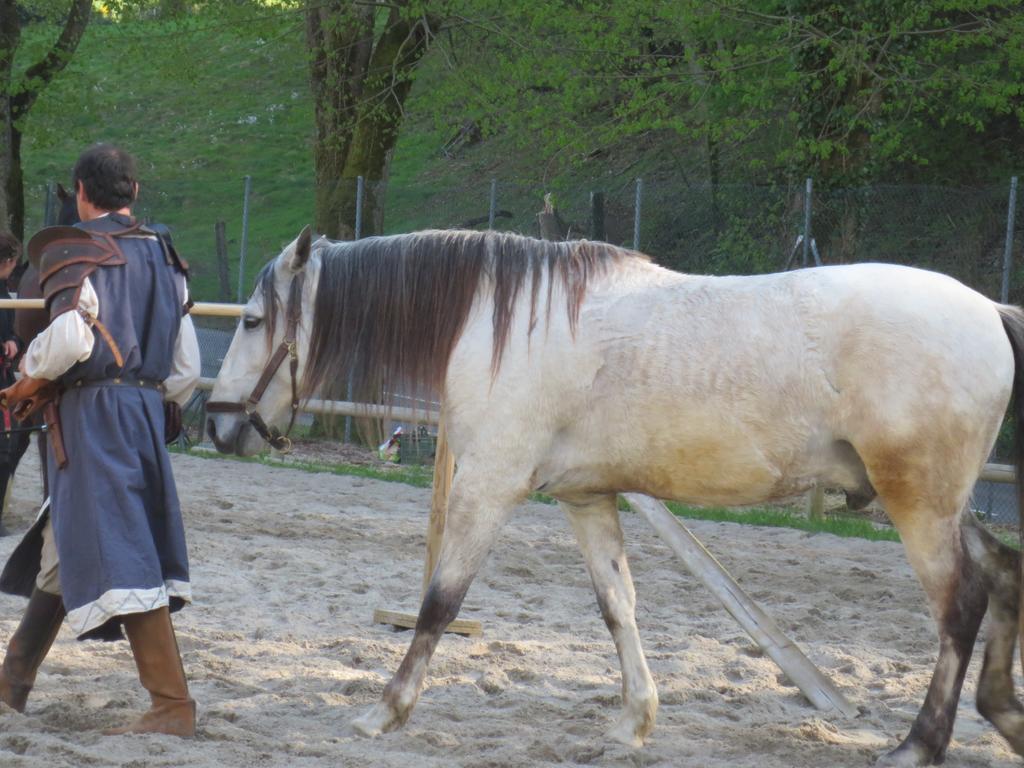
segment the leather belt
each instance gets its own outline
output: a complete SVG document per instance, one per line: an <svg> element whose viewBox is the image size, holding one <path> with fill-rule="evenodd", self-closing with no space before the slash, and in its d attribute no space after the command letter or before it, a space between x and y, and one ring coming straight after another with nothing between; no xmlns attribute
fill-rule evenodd
<svg viewBox="0 0 1024 768"><path fill-rule="evenodd" d="M96 380L91 380L81 379L69 385L67 389L101 387L130 387L152 389L160 392L164 392L165 388L162 382L140 379L115 377L115 378Z"/></svg>

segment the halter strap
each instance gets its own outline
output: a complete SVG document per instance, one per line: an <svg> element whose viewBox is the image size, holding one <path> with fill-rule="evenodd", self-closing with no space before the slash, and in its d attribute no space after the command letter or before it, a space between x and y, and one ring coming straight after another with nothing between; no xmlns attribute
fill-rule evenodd
<svg viewBox="0 0 1024 768"><path fill-rule="evenodd" d="M235 402L211 401L206 404L206 412L219 413L243 412L259 435L276 450L289 451L292 445L289 435L294 425L299 407L297 379L298 359L296 339L301 312L301 296L305 272L300 272L292 278L286 310L286 327L283 340L268 361L248 399L243 403ZM286 357L288 356L292 391L290 421L283 435L276 427L269 427L257 411L257 406L273 378Z"/></svg>

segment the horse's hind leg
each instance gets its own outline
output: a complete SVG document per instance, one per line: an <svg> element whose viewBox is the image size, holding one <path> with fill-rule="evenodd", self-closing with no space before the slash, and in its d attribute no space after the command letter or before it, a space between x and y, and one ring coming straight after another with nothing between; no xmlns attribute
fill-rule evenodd
<svg viewBox="0 0 1024 768"><path fill-rule="evenodd" d="M452 488L441 554L421 605L413 637L408 650L396 673L385 688L380 702L364 715L353 722L353 726L364 735L373 736L400 727L408 718L418 698L426 673L428 664L445 629L457 616L466 592L517 499L501 496L492 491L489 495L475 494L470 498L465 480L467 472L461 467Z"/></svg>
<svg viewBox="0 0 1024 768"><path fill-rule="evenodd" d="M897 748L879 760L879 766L928 766L942 763L950 739L964 677L987 603L986 593L978 569L965 551L961 537L960 520L961 499L943 502L928 491L928 482L912 483L923 474L894 460L889 464L887 476L871 478L903 540L909 560L927 595L931 612L937 624L940 642L939 654L925 700L908 735Z"/></svg>
<svg viewBox="0 0 1024 768"><path fill-rule="evenodd" d="M996 727L1018 754L1024 755L1024 708L1014 695L1012 673L1013 658L1018 629L1019 584L1020 553L1002 544L983 528L971 515L964 520L963 536L966 549L979 568L989 596L989 611L990 621L983 665L978 685L977 710Z"/></svg>
<svg viewBox="0 0 1024 768"><path fill-rule="evenodd" d="M562 504L575 532L591 577L600 609L614 641L620 660L622 675L623 712L608 735L618 741L631 746L641 746L647 734L653 729L658 703L657 692L644 657L635 620L635 592L625 554L615 495L600 497L585 504Z"/></svg>

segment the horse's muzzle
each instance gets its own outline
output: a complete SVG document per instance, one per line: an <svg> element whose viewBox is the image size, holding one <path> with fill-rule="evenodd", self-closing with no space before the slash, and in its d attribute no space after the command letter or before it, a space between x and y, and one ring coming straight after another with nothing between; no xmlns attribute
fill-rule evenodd
<svg viewBox="0 0 1024 768"><path fill-rule="evenodd" d="M248 425L244 420L237 418L226 419L208 416L206 426L206 431L219 453L243 455L244 433Z"/></svg>

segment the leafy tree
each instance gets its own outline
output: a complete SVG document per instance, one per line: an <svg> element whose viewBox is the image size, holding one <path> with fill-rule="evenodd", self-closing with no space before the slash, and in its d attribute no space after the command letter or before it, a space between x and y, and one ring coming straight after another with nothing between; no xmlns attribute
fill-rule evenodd
<svg viewBox="0 0 1024 768"><path fill-rule="evenodd" d="M42 91L67 64L73 55L88 25L92 11L92 0L70 0L22 4L9 0L0 0L0 137L4 138L0 146L0 225L23 238L24 220L24 197L21 159L22 123ZM41 56L23 70L17 66L15 59L23 40L23 29L31 18L46 20L62 19L57 37Z"/></svg>
<svg viewBox="0 0 1024 768"><path fill-rule="evenodd" d="M726 178L772 180L811 174L823 183L846 184L902 176L962 182L1020 162L1024 119L1024 12L1018 0L869 0L852 4L821 0L759 0L747 3L689 0L654 2L647 0L533 0L526 2L475 0L451 15L442 42L451 74L430 91L428 105L442 121L454 111L480 125L484 132L513 131L524 145L554 157L586 158L606 147L656 134L677 138L681 153L703 152L704 178L713 183Z"/></svg>
<svg viewBox="0 0 1024 768"><path fill-rule="evenodd" d="M306 36L310 51L310 79L315 105L315 132L314 159L317 188L315 227L330 237L352 237L356 210L356 179L361 175L366 183L363 213L363 233L380 233L383 226L383 201L391 161L417 65L427 49L439 23L424 3L402 0L392 3L360 2L355 0L306 3Z"/></svg>

